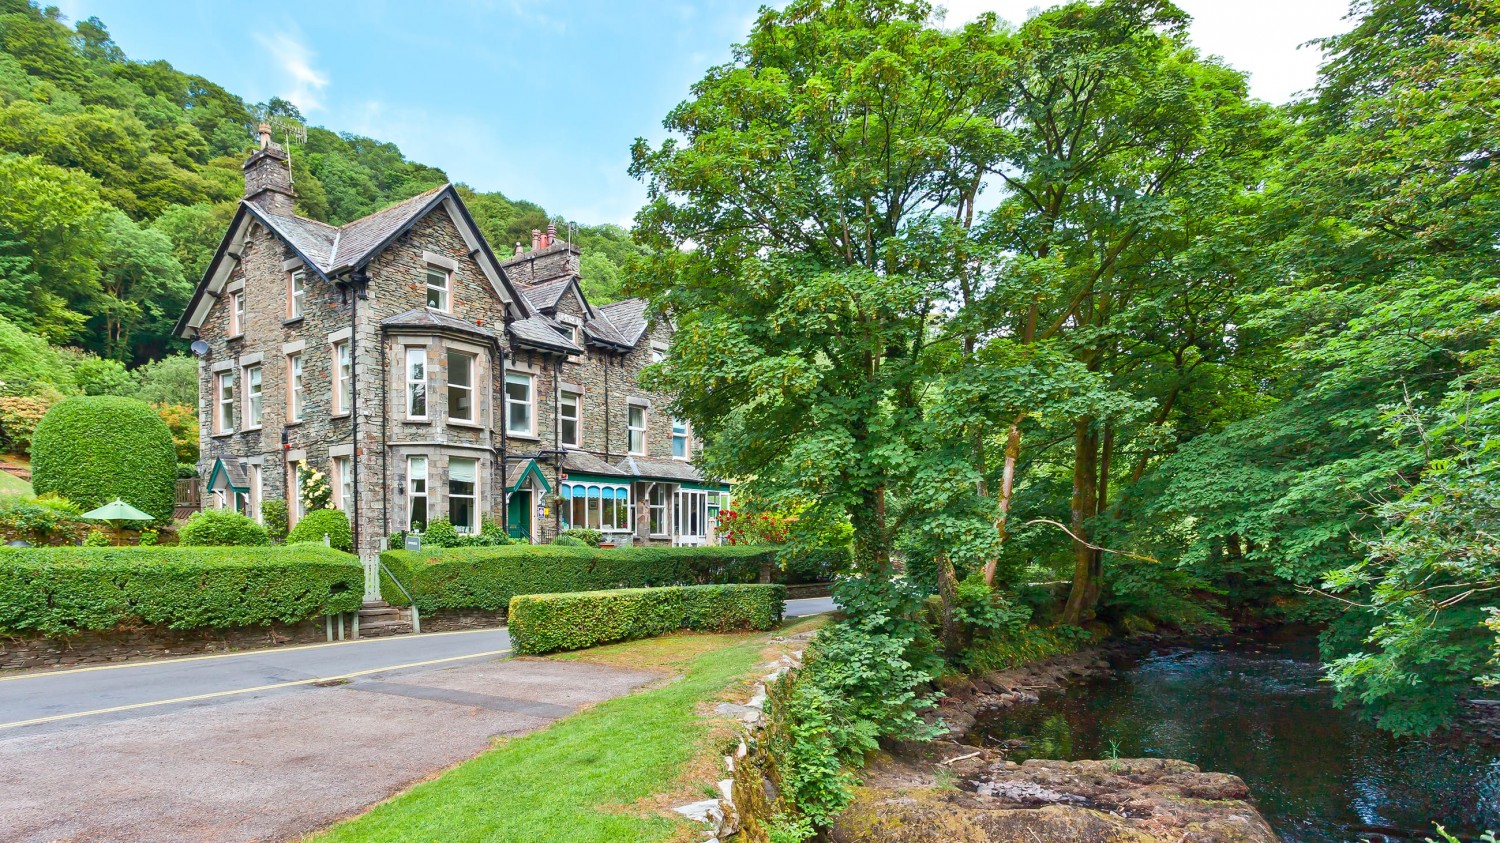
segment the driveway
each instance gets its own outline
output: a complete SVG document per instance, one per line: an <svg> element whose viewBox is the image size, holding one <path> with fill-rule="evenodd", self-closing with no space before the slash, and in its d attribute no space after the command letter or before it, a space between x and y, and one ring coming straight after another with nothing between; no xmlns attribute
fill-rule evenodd
<svg viewBox="0 0 1500 843"><path fill-rule="evenodd" d="M292 839L357 812L487 748L495 738L524 734L589 704L627 693L656 678L652 673L569 662L509 659L509 636L501 629L375 639L13 676L0 679L0 841L110 840L193 841ZM826 598L788 602L788 616L816 614L833 608Z"/></svg>

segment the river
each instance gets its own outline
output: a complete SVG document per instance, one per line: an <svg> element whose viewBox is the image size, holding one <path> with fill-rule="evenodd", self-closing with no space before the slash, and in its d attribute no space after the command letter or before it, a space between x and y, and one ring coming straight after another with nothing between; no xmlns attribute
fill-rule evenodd
<svg viewBox="0 0 1500 843"><path fill-rule="evenodd" d="M1331 688L1321 680L1315 641L1306 638L1285 640L1237 640L1162 650L1120 666L1113 677L1044 696L1039 704L1014 708L978 724L976 736L991 743L1021 740L1026 745L1011 752L1012 759L1047 758L1070 760L1113 757L1162 757L1184 759L1207 771L1234 773L1246 780L1263 815L1283 838L1291 843L1349 843L1353 841L1418 840L1434 835L1433 821L1464 839L1476 839L1484 828L1500 830L1500 747L1461 737L1401 739L1380 731L1351 711L1334 708Z"/></svg>

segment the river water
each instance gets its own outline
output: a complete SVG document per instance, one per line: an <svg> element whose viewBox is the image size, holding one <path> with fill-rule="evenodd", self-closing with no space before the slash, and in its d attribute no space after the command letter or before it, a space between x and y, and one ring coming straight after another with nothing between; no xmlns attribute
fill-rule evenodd
<svg viewBox="0 0 1500 843"><path fill-rule="evenodd" d="M1284 839L1293 843L1349 843L1353 841L1418 840L1434 835L1433 821L1464 839L1476 839L1484 828L1500 830L1500 748L1464 737L1401 739L1379 731L1351 711L1334 708L1330 686L1320 681L1315 640L1296 639L1283 641L1225 641L1194 648L1165 649L1121 666L1113 677L1044 696L1039 704L1018 707L979 724L975 736L988 742L1025 741L1025 747L1011 751L1011 759L1046 758L1069 760L1115 757L1159 757L1183 759L1207 771L1234 773L1247 782L1263 815Z"/></svg>

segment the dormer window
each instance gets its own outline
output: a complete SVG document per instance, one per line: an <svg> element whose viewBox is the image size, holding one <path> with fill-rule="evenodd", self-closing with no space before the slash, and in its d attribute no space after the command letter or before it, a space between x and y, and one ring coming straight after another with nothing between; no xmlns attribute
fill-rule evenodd
<svg viewBox="0 0 1500 843"><path fill-rule="evenodd" d="M446 312L450 310L451 298L451 271L430 265L427 269L427 296L426 307Z"/></svg>

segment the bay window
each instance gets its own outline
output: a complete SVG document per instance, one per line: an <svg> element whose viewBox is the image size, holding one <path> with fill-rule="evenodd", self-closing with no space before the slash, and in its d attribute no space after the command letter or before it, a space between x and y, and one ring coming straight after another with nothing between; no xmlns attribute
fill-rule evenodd
<svg viewBox="0 0 1500 843"><path fill-rule="evenodd" d="M408 530L421 532L426 530L428 522L427 484L428 480L428 461L426 456L410 456L407 465L409 507Z"/></svg>
<svg viewBox="0 0 1500 843"><path fill-rule="evenodd" d="M571 391L563 391L560 396L559 419L561 445L572 447L581 447L581 405L582 397L579 393Z"/></svg>
<svg viewBox="0 0 1500 843"><path fill-rule="evenodd" d="M534 433L533 381L531 376L523 373L508 372L506 376L505 389L506 417L506 431L511 434L530 436Z"/></svg>
<svg viewBox="0 0 1500 843"><path fill-rule="evenodd" d="M427 415L427 347L406 347L406 416L410 419L425 419Z"/></svg>
<svg viewBox="0 0 1500 843"><path fill-rule="evenodd" d="M628 485L607 485L574 483L563 485L561 489L564 519L570 527L592 529L610 532L625 532L631 529L630 489Z"/></svg>
<svg viewBox="0 0 1500 843"><path fill-rule="evenodd" d="M449 350L447 358L448 369L447 411L448 419L467 422L475 422L475 406L474 393L476 358L471 354Z"/></svg>
<svg viewBox="0 0 1500 843"><path fill-rule="evenodd" d="M479 529L479 521L477 503L477 485L478 465L476 459L449 459L449 520L459 534L476 534Z"/></svg>

